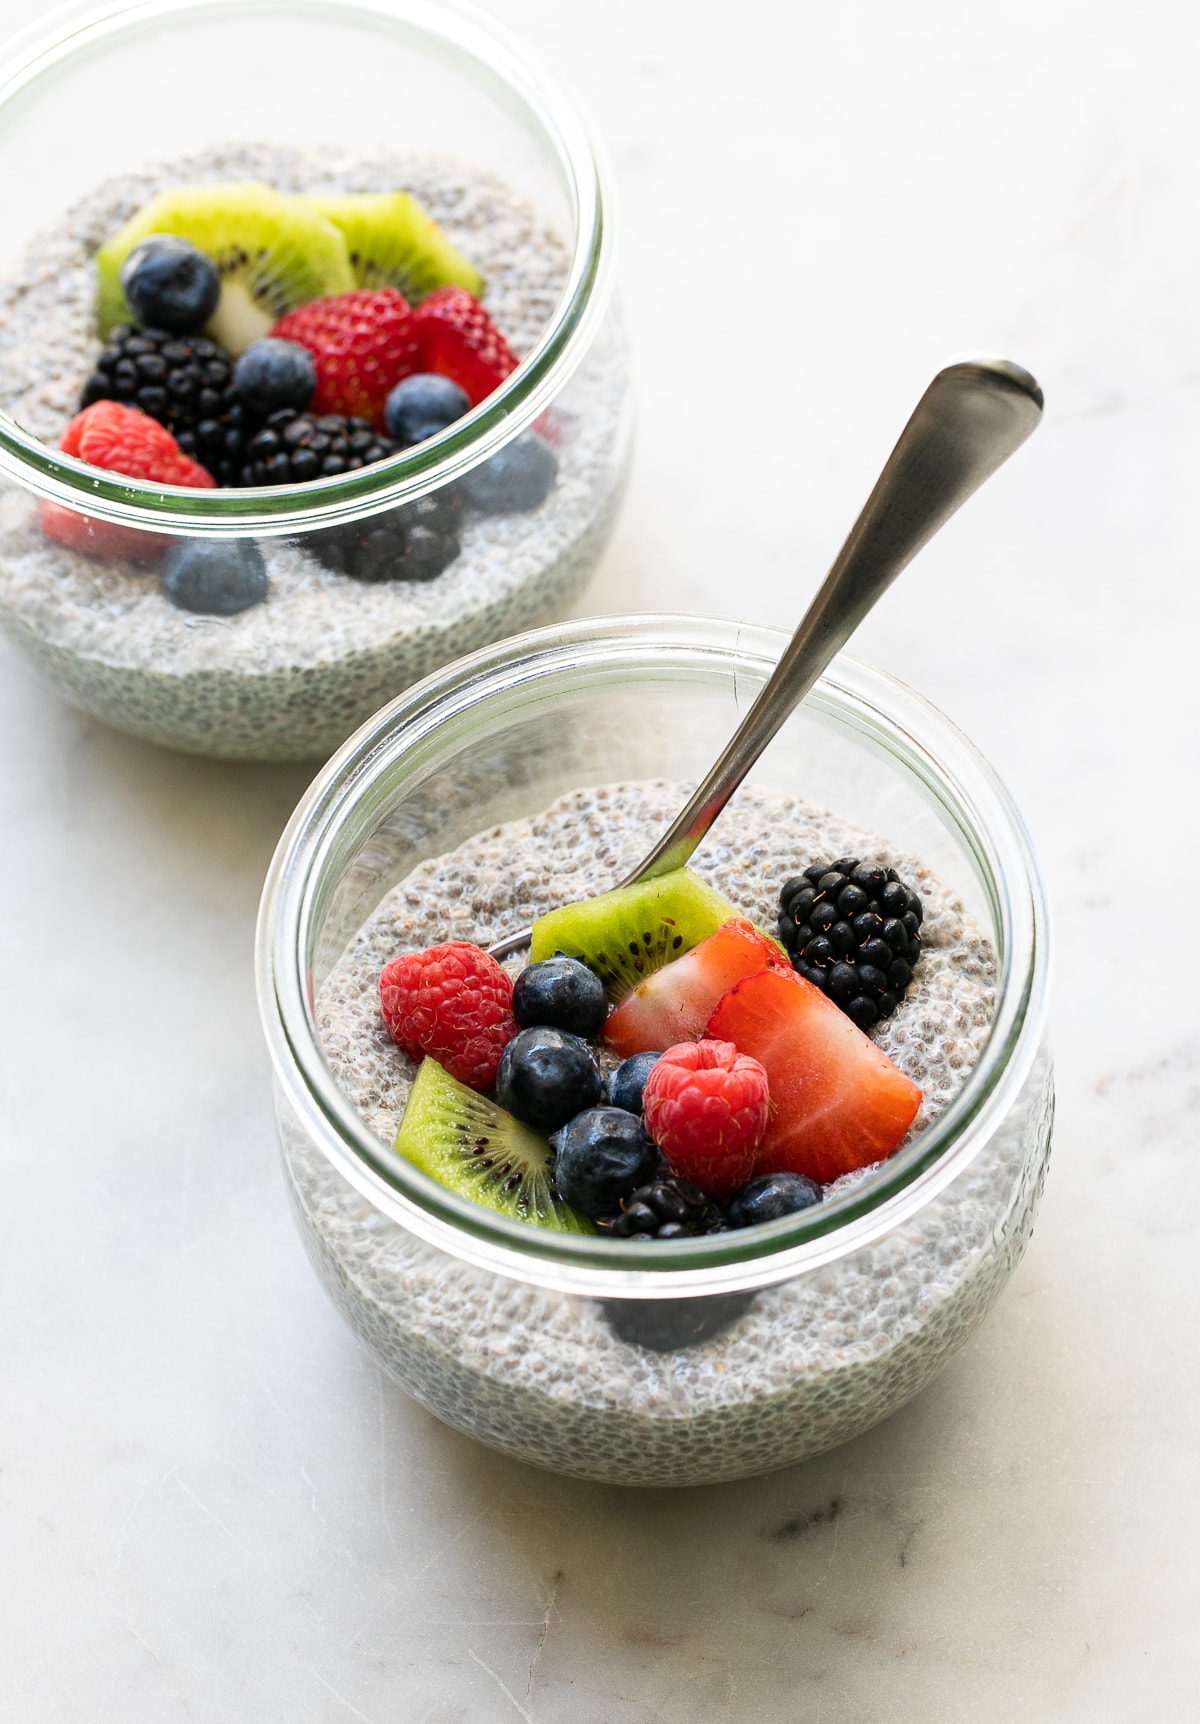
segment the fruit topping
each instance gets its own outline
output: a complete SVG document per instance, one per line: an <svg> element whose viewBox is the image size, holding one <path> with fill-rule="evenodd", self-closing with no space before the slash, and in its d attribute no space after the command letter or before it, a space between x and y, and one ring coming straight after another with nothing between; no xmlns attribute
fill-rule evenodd
<svg viewBox="0 0 1200 1724"><path fill-rule="evenodd" d="M517 978L513 992L513 1012L518 1023L524 1028L540 1025L557 1027L587 1039L597 1038L608 1014L607 996L598 977L578 960L557 956L528 966Z"/></svg>
<svg viewBox="0 0 1200 1724"><path fill-rule="evenodd" d="M607 1079L605 1094L609 1104L638 1115L642 1114L645 1081L654 1065L661 1056L658 1052L646 1051L637 1054L625 1060Z"/></svg>
<svg viewBox="0 0 1200 1724"><path fill-rule="evenodd" d="M733 1199L728 1210L730 1226L740 1228L774 1221L814 1206L822 1201L822 1188L812 1180L796 1173L780 1172L752 1178Z"/></svg>
<svg viewBox="0 0 1200 1724"><path fill-rule="evenodd" d="M159 193L97 253L99 280L98 324L102 338L130 317L120 280L121 267L134 247L149 236L175 235L188 240L214 263L222 282L219 303L206 328L228 353L236 355L298 305L351 290L355 283L343 234L304 198L286 197L260 181L174 187Z"/></svg>
<svg viewBox="0 0 1200 1724"><path fill-rule="evenodd" d="M113 330L80 397L84 407L101 400L115 400L137 407L171 431L184 454L200 462L220 485L237 485L245 457L245 445L255 426L234 386L231 362L215 343L202 336L172 335L161 329L122 325Z"/></svg>
<svg viewBox="0 0 1200 1724"><path fill-rule="evenodd" d="M298 343L312 354L318 383L312 404L314 413L361 417L382 430L386 401L397 382L419 368L413 318L406 300L394 287L371 290L357 290L305 304L279 321L272 331L273 337Z"/></svg>
<svg viewBox="0 0 1200 1724"><path fill-rule="evenodd" d="M374 431L369 420L333 414L299 413L289 408L273 413L247 445L241 481L248 486L300 483L353 471L396 453L395 444Z"/></svg>
<svg viewBox="0 0 1200 1724"><path fill-rule="evenodd" d="M638 982L697 945L738 912L729 903L690 870L682 869L631 886L621 887L591 899L561 907L534 921L530 957L534 963L559 953L579 959L600 977L611 1001L619 1001Z"/></svg>
<svg viewBox="0 0 1200 1724"><path fill-rule="evenodd" d="M119 275L120 287L134 315L141 323L175 334L190 334L199 330L215 312L221 293L221 279L213 262L185 239L171 235L154 235L138 243L123 262Z"/></svg>
<svg viewBox="0 0 1200 1724"><path fill-rule="evenodd" d="M396 1136L395 1151L450 1190L502 1215L565 1233L591 1234L592 1224L561 1201L552 1179L549 1144L495 1104L453 1078L434 1059L425 1059L418 1071Z"/></svg>
<svg viewBox="0 0 1200 1724"><path fill-rule="evenodd" d="M860 1029L866 1030L880 1018L891 1015L907 989L920 954L921 899L902 882L894 869L848 857L831 863L816 863L783 884L780 901L779 932L797 972L828 995Z"/></svg>
<svg viewBox="0 0 1200 1724"><path fill-rule="evenodd" d="M171 433L141 411L114 401L101 401L86 408L69 422L59 445L63 452L93 466L157 484L210 489L215 483L207 471L183 454ZM41 527L46 536L63 545L92 554L155 563L172 541L169 537L94 519L55 503L43 502L40 506Z"/></svg>
<svg viewBox="0 0 1200 1724"><path fill-rule="evenodd" d="M547 1133L557 1130L574 1116L598 1103L603 1082L594 1050L582 1037L554 1027L538 1026L521 1030L503 1049L495 1079L497 1099L501 1106L535 1129Z"/></svg>
<svg viewBox="0 0 1200 1724"><path fill-rule="evenodd" d="M660 1353L683 1351L717 1335L732 1325L753 1303L757 1295L753 1291L665 1300L609 1299L601 1302L605 1318L614 1333L621 1341Z"/></svg>
<svg viewBox="0 0 1200 1724"><path fill-rule="evenodd" d="M431 372L417 372L401 380L390 393L385 404L385 423L388 433L403 447L414 445L438 434L470 410L470 403L464 391L450 379Z"/></svg>
<svg viewBox="0 0 1200 1724"><path fill-rule="evenodd" d="M460 550L458 531L462 508L456 490L447 487L409 504L366 519L305 535L301 541L305 549L330 569L366 583L394 580L431 581L455 560Z"/></svg>
<svg viewBox="0 0 1200 1724"><path fill-rule="evenodd" d="M598 1227L601 1233L638 1241L702 1236L727 1230L728 1222L723 1210L691 1181L663 1170L650 1181L637 1187L623 1200L618 1215L599 1220Z"/></svg>
<svg viewBox="0 0 1200 1724"><path fill-rule="evenodd" d="M164 597L177 607L195 613L225 616L234 615L265 600L269 584L262 556L254 540L207 540L190 538L174 541L165 553L160 571L160 584Z"/></svg>
<svg viewBox="0 0 1200 1724"><path fill-rule="evenodd" d="M740 980L771 965L786 966L786 961L778 946L763 935L745 918L733 917L689 951L644 980L615 1007L605 1026L605 1039L623 1059L646 1050L659 1050L705 1035L709 1019L722 997Z"/></svg>
<svg viewBox="0 0 1200 1724"><path fill-rule="evenodd" d="M812 982L769 968L742 980L718 1005L707 1028L711 1036L731 1042L766 1068L772 1111L755 1161L757 1173L796 1172L823 1184L891 1155L913 1122L922 1093Z"/></svg>
<svg viewBox="0 0 1200 1724"><path fill-rule="evenodd" d="M417 307L412 316L413 332L419 343L419 363L409 369L435 372L452 380L464 390L472 407L487 398L517 366L518 360L480 302L462 287L452 286L437 289Z"/></svg>
<svg viewBox="0 0 1200 1724"><path fill-rule="evenodd" d="M558 459L553 449L536 434L530 433L499 450L495 455L465 475L462 482L468 501L483 514L496 515L528 512L538 507L549 495L557 479Z"/></svg>
<svg viewBox="0 0 1200 1724"><path fill-rule="evenodd" d="M616 1217L623 1199L630 1197L634 1190L652 1178L659 1165L659 1152L638 1117L614 1107L598 1106L580 1112L559 1131L553 1141L555 1186L565 1201L591 1217Z"/></svg>
<svg viewBox="0 0 1200 1724"><path fill-rule="evenodd" d="M458 285L477 298L485 287L479 271L451 245L429 213L407 192L391 192L308 197L318 213L343 233L356 286L364 288L395 287L414 305L442 286Z"/></svg>
<svg viewBox="0 0 1200 1724"><path fill-rule="evenodd" d="M238 358L233 375L233 381L242 400L250 411L262 418L284 409L303 412L310 406L316 389L316 370L312 355L299 343L274 337L264 337L249 345Z"/></svg>
<svg viewBox="0 0 1200 1724"><path fill-rule="evenodd" d="M519 1030L511 1011L512 982L501 966L481 948L465 942L457 942L402 956L386 965L380 977L381 1011L386 1028L397 1043L416 1060L425 1055L437 1060L454 1079L482 1092L492 1087L503 1050Z"/></svg>
<svg viewBox="0 0 1200 1724"><path fill-rule="evenodd" d="M767 1073L759 1062L727 1041L705 1040L681 1044L665 1051L645 1081L643 1108L646 1126L675 1173L689 1180L711 1197L726 1198L743 1186L755 1170L755 1153L767 1125L770 1102Z"/></svg>

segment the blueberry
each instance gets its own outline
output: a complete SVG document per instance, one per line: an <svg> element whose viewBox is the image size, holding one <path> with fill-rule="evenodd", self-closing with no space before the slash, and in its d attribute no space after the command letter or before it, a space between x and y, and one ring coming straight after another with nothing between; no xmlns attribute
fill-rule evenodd
<svg viewBox="0 0 1200 1724"><path fill-rule="evenodd" d="M314 361L309 351L298 343L274 337L265 337L251 343L238 358L233 375L233 381L243 401L255 412L265 416L288 408L303 412L309 405L315 392L317 380Z"/></svg>
<svg viewBox="0 0 1200 1724"><path fill-rule="evenodd" d="M390 392L385 407L385 419L388 434L403 446L410 446L436 435L470 410L470 402L466 393L450 379L435 373L418 373L405 378Z"/></svg>
<svg viewBox="0 0 1200 1724"><path fill-rule="evenodd" d="M554 1168L555 1187L566 1202L588 1216L596 1217L614 1214L622 1200L652 1177L658 1162L658 1150L639 1118L621 1108L592 1107L572 1118L558 1135Z"/></svg>
<svg viewBox="0 0 1200 1724"><path fill-rule="evenodd" d="M217 540L187 539L174 542L165 553L160 572L162 595L179 608L202 614L229 616L264 601L269 586L261 552L252 540Z"/></svg>
<svg viewBox="0 0 1200 1724"><path fill-rule="evenodd" d="M645 1083L650 1071L662 1055L656 1052L644 1052L635 1055L623 1062L610 1076L607 1083L607 1099L612 1106L640 1116L643 1109L643 1094Z"/></svg>
<svg viewBox="0 0 1200 1724"><path fill-rule="evenodd" d="M731 1202L728 1212L730 1223L736 1229L776 1220L804 1210L820 1202L823 1198L820 1186L808 1178L794 1173L782 1172L757 1177L748 1182Z"/></svg>
<svg viewBox="0 0 1200 1724"><path fill-rule="evenodd" d="M587 1039L595 1039L607 1018L608 1002L604 985L594 973L580 961L560 955L529 966L519 976L514 987L512 1007L517 1023L523 1028L540 1025L557 1027Z"/></svg>
<svg viewBox="0 0 1200 1724"><path fill-rule="evenodd" d="M220 275L211 260L190 243L174 235L150 236L132 249L120 270L120 286L139 323L175 334L189 334L203 327L215 310L221 293Z"/></svg>
<svg viewBox="0 0 1200 1724"><path fill-rule="evenodd" d="M506 1046L497 1070L496 1097L499 1105L536 1130L548 1133L565 1124L574 1115L595 1105L601 1093L601 1074L593 1049L581 1037L557 1028L540 1026L524 1029Z"/></svg>
<svg viewBox="0 0 1200 1724"><path fill-rule="evenodd" d="M558 463L556 454L540 437L530 434L500 449L493 457L468 473L461 482L468 502L484 514L502 514L526 512L539 506L549 494L557 477Z"/></svg>

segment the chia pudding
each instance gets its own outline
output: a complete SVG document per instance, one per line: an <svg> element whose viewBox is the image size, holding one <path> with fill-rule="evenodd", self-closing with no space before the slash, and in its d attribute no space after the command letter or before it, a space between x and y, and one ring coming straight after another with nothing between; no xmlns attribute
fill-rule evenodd
<svg viewBox="0 0 1200 1724"><path fill-rule="evenodd" d="M0 624L64 693L97 717L147 738L201 753L264 761L323 756L383 702L448 659L564 611L582 590L612 526L627 465L629 432L623 350L610 320L549 411L559 471L546 501L528 512L468 519L461 532L461 553L435 580L364 583L330 570L293 539L260 538L269 586L266 602L232 616L197 616L166 603L151 572L121 559L83 555L43 536L35 497L12 483L0 489ZM286 193L319 195L408 189L485 278L484 305L519 356L529 353L553 316L568 271L568 249L537 211L496 177L468 164L432 156L359 155L249 143L214 148L105 182L36 240L0 291L0 409L27 432L55 448L101 349L95 321L96 250L162 187L253 178Z"/></svg>
<svg viewBox="0 0 1200 1724"><path fill-rule="evenodd" d="M590 1299L486 1272L435 1249L386 1218L335 1170L280 1098L281 1138L300 1230L316 1269L352 1328L383 1367L437 1416L511 1455L576 1476L632 1484L690 1484L745 1476L805 1458L864 1430L916 1394L982 1319L1024 1248L1033 1220L1048 1148L1051 1096L1048 1062L1042 1061L1003 1123L959 1176L917 1214L876 1241L815 1270L787 1273L754 1291L687 1298ZM314 1010L318 1044L339 1087L380 1142L390 1148L416 1068L386 1035L379 1014L379 970L396 954L455 939L490 945L556 906L603 892L641 857L686 799L690 786L655 780L573 792L535 817L492 828L447 855L420 864L384 897L319 986ZM772 925L783 880L814 859L854 853L895 866L924 898L923 953L908 994L871 1037L924 1092L912 1134L921 1134L953 1103L986 1044L996 1010L997 964L992 943L961 902L922 862L827 811L769 788L741 790L690 866L760 927ZM874 1177L870 1167L828 1188L827 1199Z"/></svg>

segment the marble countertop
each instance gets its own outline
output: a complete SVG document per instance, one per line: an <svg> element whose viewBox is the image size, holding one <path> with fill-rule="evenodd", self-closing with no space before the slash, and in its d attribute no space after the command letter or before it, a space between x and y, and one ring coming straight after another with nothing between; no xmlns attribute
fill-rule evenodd
<svg viewBox="0 0 1200 1724"><path fill-rule="evenodd" d="M365 1362L309 1272L284 1203L249 965L253 920L267 858L308 774L179 758L104 730L62 705L11 648L0 647L3 992L0 1478L5 1576L0 1652L5 1714L26 1724L263 1724L710 1724L1102 1723L1193 1718L1197 1684L1200 1187L1195 1166L1200 1027L1186 928L1200 838L1194 759L1200 708L1194 499L1199 458L1197 26L1166 0L1014 0L1000 12L948 4L719 8L705 0L494 0L581 93L607 141L624 210L621 274L639 381L640 440L630 500L584 608L702 610L790 626L828 563L910 406L943 358L969 348L1006 352L1038 373L1049 408L1039 435L922 556L863 629L857 650L921 689L982 747L1015 793L1040 847L1056 908L1060 1126L1034 1242L998 1308L933 1388L875 1432L810 1464L741 1485L671 1494L583 1486L525 1469L441 1427ZM16 29L24 9L2 0L0 31Z"/></svg>

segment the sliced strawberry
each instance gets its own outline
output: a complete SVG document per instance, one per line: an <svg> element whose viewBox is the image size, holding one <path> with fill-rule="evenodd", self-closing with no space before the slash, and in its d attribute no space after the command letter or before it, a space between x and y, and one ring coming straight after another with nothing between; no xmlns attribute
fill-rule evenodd
<svg viewBox="0 0 1200 1724"><path fill-rule="evenodd" d="M423 369L448 377L465 391L473 408L481 402L517 367L518 360L482 305L461 287L449 286L434 290L412 313L411 327L418 340Z"/></svg>
<svg viewBox="0 0 1200 1724"><path fill-rule="evenodd" d="M413 319L407 300L396 288L388 287L376 290L360 289L304 304L284 316L272 329L271 336L299 343L311 353L316 368L317 386L310 410L317 415L333 414L368 419L378 431L384 429L384 407L392 387L419 367Z"/></svg>
<svg viewBox="0 0 1200 1724"><path fill-rule="evenodd" d="M653 973L622 999L606 1020L604 1038L623 1059L640 1052L661 1050L704 1036L711 1015L724 995L745 977L774 964L788 968L783 952L744 918L732 918L688 952Z"/></svg>
<svg viewBox="0 0 1200 1724"><path fill-rule="evenodd" d="M756 1175L784 1171L802 1174L823 1184L889 1156L907 1133L921 1101L921 1091L815 986L794 974L766 969L741 981L720 1001L708 1024L708 1034L731 1043L760 1062L767 1072L772 1105L771 1117L755 1160Z"/></svg>

